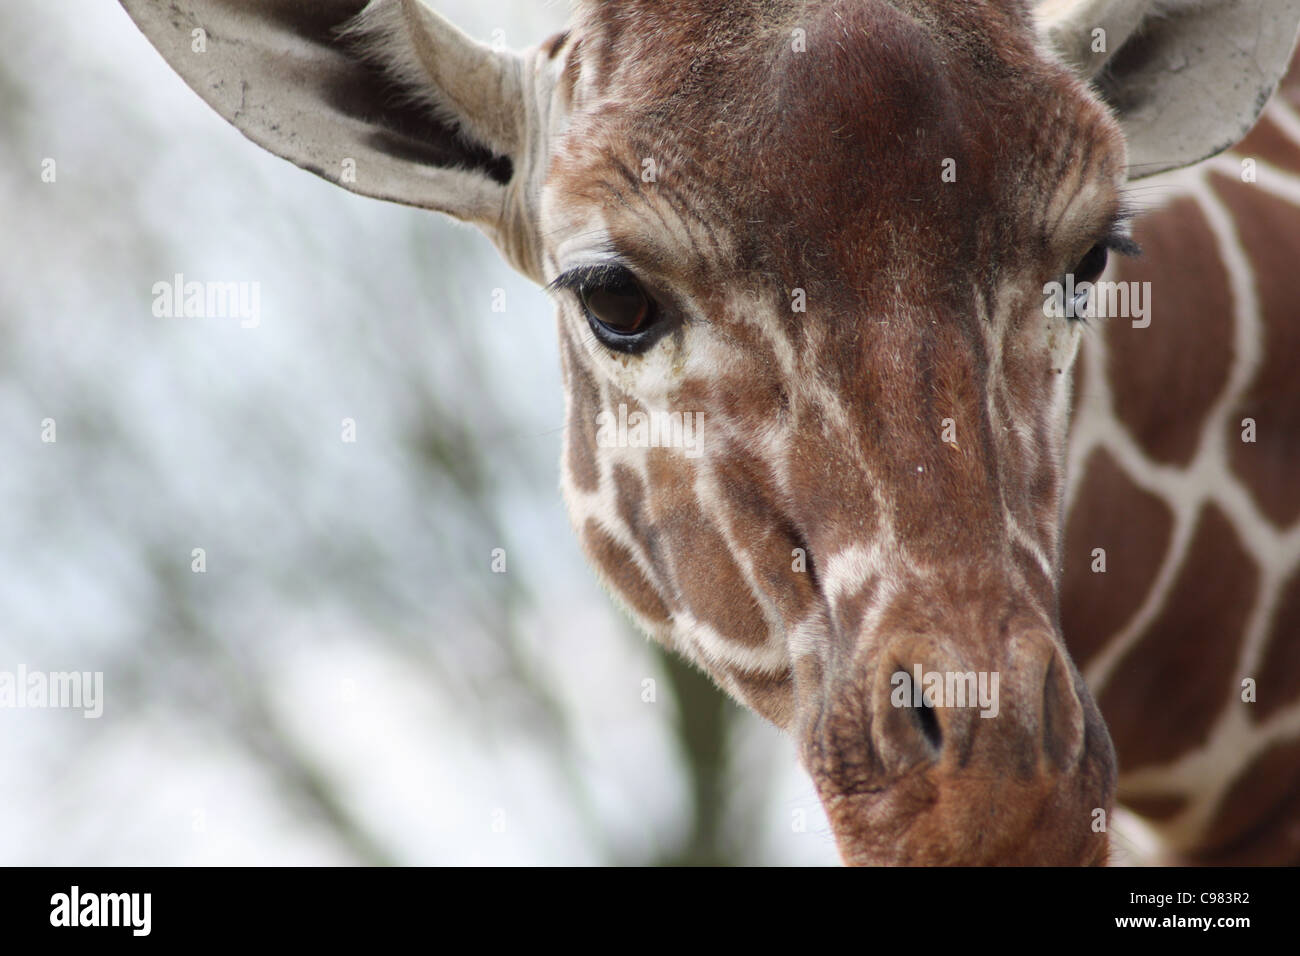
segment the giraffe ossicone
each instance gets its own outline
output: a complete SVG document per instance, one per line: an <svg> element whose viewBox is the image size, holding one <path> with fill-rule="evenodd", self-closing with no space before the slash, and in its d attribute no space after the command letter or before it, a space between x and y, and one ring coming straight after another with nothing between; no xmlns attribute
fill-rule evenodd
<svg viewBox="0 0 1300 956"><path fill-rule="evenodd" d="M1075 0L776 0L580 0L568 31L520 54L471 41L420 0L121 0L131 16L186 82L256 143L351 191L443 212L483 228L509 262L553 294L567 396L561 485L577 534L602 581L647 633L700 665L729 693L794 736L847 863L1105 863L1118 766L1105 720L1068 650L1060 618L1067 452L1090 436L1088 407L1071 434L1072 370L1084 331L1073 301L1133 312L1135 335L1151 326L1151 287L1105 285L1109 253L1132 253L1128 180L1192 165L1232 145L1249 130L1287 67L1300 21L1300 0ZM1064 298L1053 315L1043 301L1054 283ZM1089 664L1105 673L1122 647Z"/></svg>

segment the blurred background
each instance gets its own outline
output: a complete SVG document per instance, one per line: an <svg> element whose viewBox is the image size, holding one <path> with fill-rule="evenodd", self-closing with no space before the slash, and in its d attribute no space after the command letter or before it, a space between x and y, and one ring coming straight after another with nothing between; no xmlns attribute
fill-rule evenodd
<svg viewBox="0 0 1300 956"><path fill-rule="evenodd" d="M103 671L104 715L87 720L80 710L0 708L0 864L827 864L837 859L826 822L789 740L724 697L699 673L658 652L619 615L583 563L557 489L563 403L551 313L545 295L509 269L478 233L426 213L355 197L258 150L187 90L112 0L45 0L0 6L0 614L0 671ZM197 280L258 282L261 323L247 329L235 318L155 318L153 285L180 273ZM440 0L437 6L475 36L525 47L561 28L564 3ZM493 549L504 550L506 573L492 573Z"/></svg>

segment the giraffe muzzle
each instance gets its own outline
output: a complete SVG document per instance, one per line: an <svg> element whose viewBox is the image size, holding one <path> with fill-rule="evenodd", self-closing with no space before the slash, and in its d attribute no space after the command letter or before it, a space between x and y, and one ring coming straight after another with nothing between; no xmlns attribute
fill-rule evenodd
<svg viewBox="0 0 1300 956"><path fill-rule="evenodd" d="M1069 659L1048 631L1012 632L991 648L928 637L896 637L862 653L848 678L831 682L826 706L804 741L805 760L825 805L845 861L852 864L1090 864L1104 861L1108 844L1105 827L1114 800L1115 768L1113 749L1097 708Z"/></svg>

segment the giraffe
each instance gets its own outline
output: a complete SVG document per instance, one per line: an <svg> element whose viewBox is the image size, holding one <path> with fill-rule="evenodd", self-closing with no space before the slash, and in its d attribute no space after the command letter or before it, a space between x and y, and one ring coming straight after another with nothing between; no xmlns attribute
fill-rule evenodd
<svg viewBox="0 0 1300 956"><path fill-rule="evenodd" d="M570 29L520 54L475 44L419 0L120 0L183 80L255 143L353 192L439 211L482 228L510 264L554 296L566 405L560 487L596 576L648 635L700 665L724 691L793 736L847 864L1106 863L1116 790L1185 856L1230 854L1296 790L1259 783L1297 764L1295 712L1272 704L1294 684L1295 583L1282 584L1296 545L1286 430L1299 408L1280 349L1271 363L1260 351L1263 294L1230 257L1244 255L1227 213L1282 196L1295 116L1275 106L1260 136L1261 188L1219 197L1224 156L1174 182L1137 234L1154 257L1109 263L1134 252L1132 181L1191 167L1241 140L1286 69L1300 21L1299 0L913 0L577 0ZM1080 319L1094 293L1078 291L1058 316L1044 298L1053 282L1145 275L1175 304L1139 331ZM1176 309L1222 307L1184 338L1215 377L1212 403L1184 381L1185 351L1139 359L1173 333ZM1172 240L1196 225L1204 262L1192 280L1218 281L1216 298L1184 288ZM1240 795L1212 772L1245 728L1271 734L1273 749L1243 748L1227 763L1256 785ZM1250 538L1246 587L1230 587L1217 559L1236 522ZM1250 410L1259 421L1258 458L1226 441L1229 419ZM1238 672L1258 674L1261 700L1248 715L1230 706ZM1106 577L1080 561L1099 548L1111 562ZM1294 334L1271 312L1269 330L1284 347ZM1205 620L1180 618L1178 597ZM1212 271L1223 252L1231 280ZM1154 716L1153 699L1179 705Z"/></svg>

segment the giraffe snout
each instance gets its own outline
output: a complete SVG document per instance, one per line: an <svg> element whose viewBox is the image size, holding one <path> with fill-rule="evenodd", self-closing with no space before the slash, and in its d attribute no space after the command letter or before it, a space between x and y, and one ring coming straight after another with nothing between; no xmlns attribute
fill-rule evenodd
<svg viewBox="0 0 1300 956"><path fill-rule="evenodd" d="M1104 822L1114 799L1114 754L1096 706L1067 655L1048 629L1005 630L994 644L907 635L873 643L835 686L805 745L805 753L846 861L853 863L1094 863L1105 859L1108 843Z"/></svg>
<svg viewBox="0 0 1300 956"><path fill-rule="evenodd" d="M952 770L963 768L1026 778L1040 772L1067 771L1080 762L1085 740L1085 709L1076 686L1077 673L1057 644L1045 631L1031 629L1009 636L1004 647L988 650L958 646L956 642L930 638L902 638L889 642L878 660L872 694L872 743L883 765L898 774L921 764L933 764Z"/></svg>

